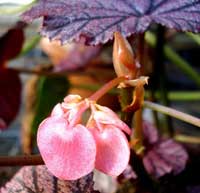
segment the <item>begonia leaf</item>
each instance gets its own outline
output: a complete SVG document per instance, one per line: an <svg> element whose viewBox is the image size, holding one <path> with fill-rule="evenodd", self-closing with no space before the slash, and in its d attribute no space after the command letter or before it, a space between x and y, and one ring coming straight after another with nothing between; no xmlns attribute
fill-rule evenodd
<svg viewBox="0 0 200 193"><path fill-rule="evenodd" d="M0 68L0 130L4 129L13 121L17 114L20 106L21 98L21 82L17 72L13 70L3 69L5 68Z"/></svg>
<svg viewBox="0 0 200 193"><path fill-rule="evenodd" d="M179 173L185 169L186 164L189 157L188 154L181 144L178 143L171 139L164 139L160 137L157 128L152 124L144 120L143 124L144 144L146 149L144 154L143 161L144 166L149 174L156 178L162 177L166 174L172 173L175 175Z"/></svg>
<svg viewBox="0 0 200 193"><path fill-rule="evenodd" d="M0 66L5 64L6 61L14 58L19 54L22 48L24 40L24 30L23 32L24 23L19 22L19 23L15 24L17 25L7 31L0 39Z"/></svg>
<svg viewBox="0 0 200 193"><path fill-rule="evenodd" d="M137 177L137 175L133 169L131 165L128 165L127 167L119 177L118 175L118 181L127 180L136 179Z"/></svg>
<svg viewBox="0 0 200 193"><path fill-rule="evenodd" d="M151 145L157 143L159 139L159 136L157 128L152 124L146 121L143 121L143 135L145 144L149 145L149 144Z"/></svg>
<svg viewBox="0 0 200 193"><path fill-rule="evenodd" d="M177 174L184 170L185 167L188 159L188 155L184 148L179 144L170 139L161 140L158 143L153 146L151 150L147 151L146 155L144 156L143 161L145 167L148 172L148 173L157 178L158 178L166 174L172 173L176 175Z"/></svg>
<svg viewBox="0 0 200 193"><path fill-rule="evenodd" d="M49 173L46 167L47 166L27 166L22 168L21 168L9 182L5 184L5 186L0 189L0 192L3 193L15 192L15 193L19 192L28 193L54 193L52 192L61 193L63 192L68 193L94 193L97 191L94 191L93 186L94 185L93 178L93 174L91 173L77 180L73 181L68 181L60 180L55 177Z"/></svg>
<svg viewBox="0 0 200 193"><path fill-rule="evenodd" d="M42 34L50 38L55 38L59 39L63 42L73 39L73 40L80 41L84 36L86 43L93 44L104 43L113 37L113 32L118 31L125 36L129 36L130 34L144 32L149 27L151 23L158 23L178 30L185 31L200 32L200 0L139 0L141 1L133 0L95 0L91 1L87 0L75 0L71 1L65 0L39 0L38 3L29 10L23 14L24 21L29 22L39 17L43 17L43 21Z"/></svg>

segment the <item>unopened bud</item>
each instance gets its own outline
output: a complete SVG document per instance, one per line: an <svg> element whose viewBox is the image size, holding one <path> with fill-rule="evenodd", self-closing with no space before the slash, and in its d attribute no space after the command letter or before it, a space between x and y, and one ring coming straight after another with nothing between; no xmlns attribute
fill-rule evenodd
<svg viewBox="0 0 200 193"><path fill-rule="evenodd" d="M119 32L115 32L114 37L113 56L113 62L115 71L117 75L118 76L122 76L129 75L131 79L134 79L136 74L136 68L137 68L132 49L129 43Z"/></svg>

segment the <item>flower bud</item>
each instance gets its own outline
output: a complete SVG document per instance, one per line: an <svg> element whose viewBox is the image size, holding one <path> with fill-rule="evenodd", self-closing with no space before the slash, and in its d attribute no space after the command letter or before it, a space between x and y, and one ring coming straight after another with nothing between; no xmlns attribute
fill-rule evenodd
<svg viewBox="0 0 200 193"><path fill-rule="evenodd" d="M131 79L134 79L136 75L136 69L137 67L133 52L131 47L129 43L119 32L115 32L114 37L113 56L113 62L115 71L117 75L118 76L122 76L129 75Z"/></svg>

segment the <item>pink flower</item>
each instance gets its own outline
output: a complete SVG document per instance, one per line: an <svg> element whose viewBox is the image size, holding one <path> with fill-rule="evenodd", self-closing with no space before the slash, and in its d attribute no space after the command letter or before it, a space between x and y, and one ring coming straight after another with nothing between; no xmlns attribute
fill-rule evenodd
<svg viewBox="0 0 200 193"><path fill-rule="evenodd" d="M95 168L109 175L113 176L117 176L123 172L126 168L128 164L130 155L130 150L127 139L122 130L130 134L130 130L126 124L120 120L116 114L111 110L109 108L105 107L95 104L91 104L92 114L87 124L87 126L90 130L95 138L97 151L96 154Z"/></svg>
<svg viewBox="0 0 200 193"><path fill-rule="evenodd" d="M125 135L122 130L129 134L130 134L130 130L128 126L120 120L114 112L108 108L95 104L87 99L83 100L77 95L70 95L65 98L63 103L56 105L52 111L51 115L41 123L38 130L37 139L38 146L43 159L47 167L52 174L61 179L68 180L75 180L91 172L95 168L111 176L116 176L124 171L128 164L130 153L128 142ZM91 116L87 124L87 127L81 124L81 120L82 114L90 107L92 111Z"/></svg>
<svg viewBox="0 0 200 193"><path fill-rule="evenodd" d="M94 139L92 135L86 127L82 125L78 124L81 119L81 115L88 107L87 101L78 102L82 99L75 95L70 95L64 99L64 103L56 105L53 110L50 117L44 120L40 125L38 130L37 139L38 146L43 159L47 167L52 174L61 179L70 180L75 180L91 172L94 168L95 159L96 153L96 147Z"/></svg>

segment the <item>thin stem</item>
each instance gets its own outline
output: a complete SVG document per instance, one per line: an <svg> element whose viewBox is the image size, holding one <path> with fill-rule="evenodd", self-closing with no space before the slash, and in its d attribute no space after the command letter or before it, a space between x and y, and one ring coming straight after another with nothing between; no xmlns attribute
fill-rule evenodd
<svg viewBox="0 0 200 193"><path fill-rule="evenodd" d="M199 45L200 45L200 35L199 34L195 34L190 32L185 33L192 39Z"/></svg>
<svg viewBox="0 0 200 193"><path fill-rule="evenodd" d="M200 119L195 117L182 112L176 110L168 107L166 107L162 105L153 103L154 102L145 101L144 102L143 106L147 108L149 108L155 111L161 112L162 113L176 118L191 124L196 126L199 127L200 127Z"/></svg>
<svg viewBox="0 0 200 193"><path fill-rule="evenodd" d="M0 166L17 166L34 165L43 165L44 163L44 162L41 156L39 154L37 155L29 155L13 156L0 156Z"/></svg>
<svg viewBox="0 0 200 193"><path fill-rule="evenodd" d="M174 51L171 47L166 44L165 43L164 49L164 53L167 58L173 63L178 66L180 70L184 73L199 86L200 86L200 78L199 73L192 68L190 64ZM145 40L153 47L155 47L156 43L156 36L154 34L150 32L146 32L145 35Z"/></svg>
<svg viewBox="0 0 200 193"><path fill-rule="evenodd" d="M174 138L176 141L184 143L199 144L200 144L200 137L193 136L181 135L175 135Z"/></svg>
<svg viewBox="0 0 200 193"><path fill-rule="evenodd" d="M143 142L143 123L142 112L142 108L141 108L135 112L134 117L134 138L132 139L136 139L139 141L135 144L134 149L136 154L139 155L143 155L143 149L144 151Z"/></svg>
<svg viewBox="0 0 200 193"><path fill-rule="evenodd" d="M143 154L143 149L144 151L143 144L143 127L142 108L141 108L135 112L134 115L134 137L131 138L131 141L137 139L138 141L139 142L135 145L134 149L136 153L136 154L141 155ZM140 68L138 76L139 76L143 75L144 71L145 62L144 44L144 33L143 33L139 35L138 49L137 53L139 61L140 65L141 63L141 68ZM142 99L143 101L144 93L144 88L143 90ZM133 117L133 114L132 115Z"/></svg>
<svg viewBox="0 0 200 193"><path fill-rule="evenodd" d="M122 82L125 82L123 81L128 80L128 76L121 76L123 77L118 77L114 79L107 83L96 92L88 98L91 100L96 101L98 100L110 90Z"/></svg>
<svg viewBox="0 0 200 193"><path fill-rule="evenodd" d="M168 98L168 89L166 89L167 85L167 79L165 66L164 62L165 58L164 56L164 52L165 36L164 38L165 33L165 29L163 26L159 25L158 24L157 35L156 50L156 54L154 70L155 75L153 83L156 85L158 85L158 87L160 91L160 100L162 104L166 106L170 106L170 102ZM165 115L163 118L164 125L163 126L164 130L171 136L173 136L174 132L172 122L171 117Z"/></svg>
<svg viewBox="0 0 200 193"><path fill-rule="evenodd" d="M198 91L169 91L168 96L169 100L172 101L199 101L200 97L200 92ZM100 87L101 89L101 85L99 84L72 84L71 82L71 86L75 88L84 89L82 90L97 91ZM109 90L109 94L114 95L118 94L117 89L113 88L110 92ZM145 91L145 98L151 98L151 94L150 91L146 90ZM161 95L159 91L158 90L155 94L155 98L159 100ZM129 104L132 102L131 100ZM132 95L132 92L131 93Z"/></svg>
<svg viewBox="0 0 200 193"><path fill-rule="evenodd" d="M169 96L169 100L176 101L195 101L195 100L199 101L200 97L200 92L198 91L169 91L168 96L169 94L168 98ZM159 91L155 93L155 95L156 99L160 99L160 93ZM146 91L145 93L145 97L148 98L150 98L150 92Z"/></svg>
<svg viewBox="0 0 200 193"><path fill-rule="evenodd" d="M17 56L20 57L22 56L25 55L37 45L41 38L39 35L37 35L32 38L32 39L25 43L19 55Z"/></svg>
<svg viewBox="0 0 200 193"><path fill-rule="evenodd" d="M16 71L18 73L28 74L32 74L40 76L49 76L56 77L60 76L75 75L83 75L81 76L85 75L94 76L97 74L95 72L89 71L82 71L84 70L76 71L69 71L57 72L51 71L39 70L35 70L26 68L16 67L18 68L12 67L8 67L10 68L6 68L8 69Z"/></svg>
<svg viewBox="0 0 200 193"><path fill-rule="evenodd" d="M122 88L120 91L120 95L119 100L120 98L121 109L125 109L127 106L131 104L133 96L133 89L132 87L128 87L126 88ZM122 110L121 119L131 128L132 128L132 124L133 112L123 112Z"/></svg>

